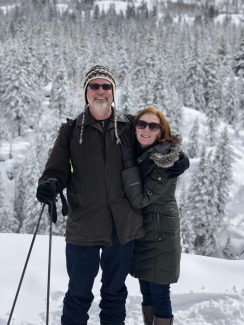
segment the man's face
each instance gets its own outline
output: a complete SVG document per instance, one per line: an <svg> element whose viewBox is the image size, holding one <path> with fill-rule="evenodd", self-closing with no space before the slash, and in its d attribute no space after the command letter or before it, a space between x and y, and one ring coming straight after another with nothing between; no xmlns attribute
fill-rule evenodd
<svg viewBox="0 0 244 325"><path fill-rule="evenodd" d="M113 102L113 92L112 88L109 90L105 90L101 87L100 86L98 90L91 89L89 85L96 84L102 85L105 84L111 85L111 84L107 79L101 78L96 78L89 83L87 87L87 92L86 94L87 100L89 104L90 113L96 117L97 114L100 115L106 114L111 111L111 105Z"/></svg>

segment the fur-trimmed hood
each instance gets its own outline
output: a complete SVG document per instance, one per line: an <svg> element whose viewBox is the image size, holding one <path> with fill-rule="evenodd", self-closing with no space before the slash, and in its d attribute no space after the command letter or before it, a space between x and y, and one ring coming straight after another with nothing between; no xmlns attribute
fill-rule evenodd
<svg viewBox="0 0 244 325"><path fill-rule="evenodd" d="M164 168L168 168L172 166L175 162L179 160L179 154L181 150L182 143L182 139L181 135L177 134L173 134L173 138L175 139L175 142L170 142L160 143L155 146L153 151L151 155L150 154L149 159L152 159L158 167ZM156 153L155 151L156 148Z"/></svg>

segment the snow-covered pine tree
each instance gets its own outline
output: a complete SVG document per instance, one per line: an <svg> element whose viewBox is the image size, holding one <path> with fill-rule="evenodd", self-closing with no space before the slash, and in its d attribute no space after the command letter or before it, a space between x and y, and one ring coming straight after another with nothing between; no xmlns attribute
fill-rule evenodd
<svg viewBox="0 0 244 325"><path fill-rule="evenodd" d="M172 130L177 133L181 132L181 128L183 121L183 115L181 99L176 91L175 87L172 84L168 89L168 99L167 104L168 102L167 112L166 116L170 124Z"/></svg>
<svg viewBox="0 0 244 325"><path fill-rule="evenodd" d="M26 70L24 64L21 60L21 53L13 50L11 53L12 59L9 66L4 66L3 87L2 104L5 108L5 116L9 119L17 124L18 135L21 135L22 128L26 125L26 120L29 115L30 110L32 106L36 101L36 96L33 90L32 85ZM7 60L5 64L9 63Z"/></svg>
<svg viewBox="0 0 244 325"><path fill-rule="evenodd" d="M225 122L231 125L235 128L238 121L238 115L240 104L239 95L236 81L234 78L230 78L226 83L224 95L225 102L224 117Z"/></svg>
<svg viewBox="0 0 244 325"><path fill-rule="evenodd" d="M144 93L142 94L144 99L144 107L147 106L153 106L154 104L154 95L155 91L154 87L156 79L158 67L158 63L156 53L156 36L155 34L151 34L151 36L148 32L147 42L148 46L149 46L150 50L146 49L144 66L145 84Z"/></svg>
<svg viewBox="0 0 244 325"><path fill-rule="evenodd" d="M186 147L187 156L190 158L194 158L198 157L199 151L199 127L198 118L196 118L191 129L188 137L188 141Z"/></svg>
<svg viewBox="0 0 244 325"><path fill-rule="evenodd" d="M180 226L181 238L182 252L185 253L191 253L189 254L195 253L194 248L195 239L195 235L193 229L193 224L190 212L188 208L186 207L188 206L186 189L185 184L183 181L179 202L179 208Z"/></svg>
<svg viewBox="0 0 244 325"><path fill-rule="evenodd" d="M230 235L229 235L226 242L225 247L223 249L223 253L226 258L232 260L236 259L236 257L233 251L232 242L231 244L231 239Z"/></svg>
<svg viewBox="0 0 244 325"><path fill-rule="evenodd" d="M126 84L124 82L130 72L130 66L128 58L128 52L125 47L124 42L125 41L120 41L120 45L118 49L119 56L118 59L118 71L119 83L122 85Z"/></svg>
<svg viewBox="0 0 244 325"><path fill-rule="evenodd" d="M44 42L43 46L40 50L40 55L39 62L40 60L39 75L39 83L41 86L45 86L46 85L50 82L52 81L53 68L52 61L51 50L51 46L50 33L48 32L47 31L44 35Z"/></svg>
<svg viewBox="0 0 244 325"><path fill-rule="evenodd" d="M244 76L244 38L243 36L240 40L239 46L235 53L234 54L234 70L236 75L241 77L243 80Z"/></svg>
<svg viewBox="0 0 244 325"><path fill-rule="evenodd" d="M222 84L224 84L227 78L228 79L234 77L234 71L232 67L233 59L232 61L230 46L225 36L223 34L220 39L220 42L218 51L218 55L220 64L219 77L221 81Z"/></svg>
<svg viewBox="0 0 244 325"><path fill-rule="evenodd" d="M24 177L25 168L25 164L22 164L18 166L17 171L15 178L15 185L16 191L14 206L14 210L16 217L16 218L18 221L18 228L17 232L19 233L21 230L23 226L24 213L23 212L23 205L25 197L25 193L26 187L25 189L26 184L25 175Z"/></svg>
<svg viewBox="0 0 244 325"><path fill-rule="evenodd" d="M228 202L229 194L229 187L232 182L232 164L234 161L233 154L233 150L231 149L230 142L228 135L227 128L225 128L221 134L218 142L216 148L215 156L214 161L215 167L217 171L216 180L216 184L218 191L218 215L219 219L218 221L218 225L222 223L226 214L226 206Z"/></svg>
<svg viewBox="0 0 244 325"><path fill-rule="evenodd" d="M155 107L161 110L166 116L166 110L168 106L167 102L168 100L168 92L166 79L167 79L165 66L164 65L165 61L163 56L158 59L162 62L161 63L158 68L156 77L156 81L154 87L154 99Z"/></svg>
<svg viewBox="0 0 244 325"><path fill-rule="evenodd" d="M191 52L192 55L189 57L188 68L186 79L185 100L184 98L185 104L186 106L191 107L203 112L205 111L205 105L206 105L204 96L205 94L204 84L205 82L205 74L202 68L202 63L199 57L197 45L197 43L196 43L194 48Z"/></svg>
<svg viewBox="0 0 244 325"><path fill-rule="evenodd" d="M202 254L208 256L217 256L218 254L217 234L219 225L218 222L218 208L217 210L218 202L218 191L216 183L216 179L217 175L216 167L211 158L212 156L212 151L210 151L207 157L208 167L208 186L207 191L208 199L207 210L208 216L209 226L206 232L205 242L202 248Z"/></svg>
<svg viewBox="0 0 244 325"><path fill-rule="evenodd" d="M134 93L131 80L131 76L128 72L128 74L126 74L122 81L120 85L120 89L119 105L119 109L126 113L136 114L138 109L137 105L134 105Z"/></svg>
<svg viewBox="0 0 244 325"><path fill-rule="evenodd" d="M54 76L50 98L50 105L49 103L50 108L56 111L57 112L57 116L61 119L62 115L66 113L66 105L67 99L69 92L69 84L68 79L67 72L66 68L62 59L60 59L60 63L58 67Z"/></svg>
<svg viewBox="0 0 244 325"><path fill-rule="evenodd" d="M220 113L220 108L222 100L221 95L221 85L219 81L220 80L216 80L212 82L211 88L209 88L208 93L208 103L206 108L206 112L208 128L208 140L210 145L213 146L215 143L218 130Z"/></svg>
<svg viewBox="0 0 244 325"><path fill-rule="evenodd" d="M3 185L1 173L0 174L0 234L1 232L3 233L8 232L8 233L12 232L16 232L18 228L18 222L13 211L12 207L10 206L9 199L5 186Z"/></svg>
<svg viewBox="0 0 244 325"><path fill-rule="evenodd" d="M203 148L200 161L192 176L189 195L188 196L188 211L187 213L191 215L193 222L194 232L196 237L195 241L195 245L194 249L198 255L215 256L216 252L215 230L215 223L209 210L208 203L209 205L209 183L208 172L209 174L208 162L206 158L206 151L204 146Z"/></svg>
<svg viewBox="0 0 244 325"><path fill-rule="evenodd" d="M40 178L41 173L39 169L39 165L37 153L34 145L33 144L29 151L29 155L25 164L25 169L23 175L24 194L23 201L23 218L22 227L20 230L21 233L34 233L40 213L41 209L41 205L36 198L36 190L38 182L39 176ZM40 222L39 229L39 233L44 234L48 234L49 220L44 214Z"/></svg>
<svg viewBox="0 0 244 325"><path fill-rule="evenodd" d="M205 81L205 96L206 106L208 106L211 100L212 103L214 97L215 101L220 100L221 98L220 80L219 75L219 67L216 53L212 47L209 52L205 62L204 65L204 70L206 78ZM216 104L215 110L217 110L218 116L221 116L222 111L220 105L216 103L215 106Z"/></svg>

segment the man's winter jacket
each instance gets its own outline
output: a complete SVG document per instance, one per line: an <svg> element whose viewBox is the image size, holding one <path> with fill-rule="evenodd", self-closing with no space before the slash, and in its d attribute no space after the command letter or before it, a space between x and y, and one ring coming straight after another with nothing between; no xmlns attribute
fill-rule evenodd
<svg viewBox="0 0 244 325"><path fill-rule="evenodd" d="M79 142L83 113L77 118L70 144L68 144L68 137L70 125L72 121L68 121L61 129L45 168L44 172L39 181L39 184L44 182L49 178L56 178L62 189L67 188L67 196L69 209L66 230L66 241L71 244L78 245L112 245L111 234L112 228L112 224L116 225L119 241L123 244L134 239L141 238L144 234L143 219L140 211L132 208L125 196L121 176L123 166L121 154L120 145L116 144L115 129L113 115L111 115L105 136L102 128L86 110L85 116L83 136L83 140L81 144ZM131 136L132 126L127 116L117 111L117 125L118 135L123 134Z"/></svg>
<svg viewBox="0 0 244 325"><path fill-rule="evenodd" d="M168 179L169 174L165 172L166 168L171 166L178 158L181 142L181 136L175 136L176 142L174 143L167 142L163 144L158 144L141 155L137 160L138 166L124 170L122 174L125 192L133 208L139 209L143 208L144 220L144 224L146 233L143 238L136 240L132 261L131 271L131 275L143 280L155 283L164 284L168 284L177 282L179 277L181 252L180 237L180 230L178 210L175 195L177 178Z"/></svg>

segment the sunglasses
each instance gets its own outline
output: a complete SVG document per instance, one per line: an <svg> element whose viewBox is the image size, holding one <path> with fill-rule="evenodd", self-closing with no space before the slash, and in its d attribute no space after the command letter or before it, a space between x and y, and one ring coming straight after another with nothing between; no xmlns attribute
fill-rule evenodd
<svg viewBox="0 0 244 325"><path fill-rule="evenodd" d="M112 84L102 84L92 83L88 85L90 88L90 89L94 90L98 90L101 86L104 91L106 91L111 90L112 88Z"/></svg>
<svg viewBox="0 0 244 325"><path fill-rule="evenodd" d="M142 120L137 120L136 123L136 127L139 129L144 129L148 126L150 131L157 132L160 128L161 127L160 124L152 122L153 123L148 123Z"/></svg>

